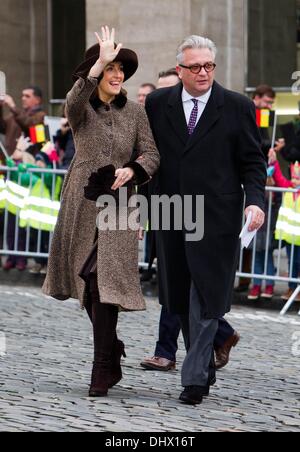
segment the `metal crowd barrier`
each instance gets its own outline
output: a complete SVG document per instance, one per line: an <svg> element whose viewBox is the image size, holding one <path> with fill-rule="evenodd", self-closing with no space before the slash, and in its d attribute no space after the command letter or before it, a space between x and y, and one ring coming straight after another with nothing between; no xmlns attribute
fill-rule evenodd
<svg viewBox="0 0 300 452"><path fill-rule="evenodd" d="M52 170L40 168L29 168L21 173L17 167L12 168L5 166L0 166L0 256L23 257L39 259L47 259L49 255L49 251L60 203L59 202L60 191L66 171L64 170ZM26 183L24 183L24 178L27 178Z"/></svg>
<svg viewBox="0 0 300 452"><path fill-rule="evenodd" d="M28 175L27 186L22 188L23 173L18 172L18 168L10 168L6 166L0 166L0 256L21 256L29 258L42 259L48 259L55 222L59 206L59 185L61 189L63 179L68 171L31 168L27 170ZM292 243L291 250L290 268L287 275L281 275L287 272L286 254L284 249L286 245L284 241L280 239L274 247L274 220L272 223L273 213L276 217L282 200L282 193L300 193L296 190L267 187L266 192L267 218L265 237L265 245L259 247L265 250L263 274L255 274L255 262L257 254L257 243L258 237L256 236L251 246L252 252L251 269L245 271L244 266L245 250L241 249L238 268L236 276L240 278L247 278L285 283L294 283L298 286L280 313L284 316L300 293L300 275L293 277L292 271L295 255L295 245ZM268 251L271 246L276 272L268 275ZM147 268L148 264L141 260L139 268ZM144 254L145 243L140 246L140 255ZM38 187L34 190L37 174L40 181ZM274 205L274 194L278 194L277 204ZM48 185L50 177L51 186ZM13 205L17 206L15 211Z"/></svg>
<svg viewBox="0 0 300 452"><path fill-rule="evenodd" d="M296 279L292 274L295 257L295 249L296 245L292 242L291 247L291 255L289 269L283 267L284 262L282 261L286 260L286 251L285 253L286 243L281 237L274 243L274 237L275 229L273 225L277 223L278 215L278 211L282 203L282 195L288 193L299 194L299 191L295 189L285 189L274 187L266 187L266 195L267 203L266 214L267 214L265 226L266 226L264 253L264 266L262 275L255 273L255 263L257 255L257 246L258 236L256 235L251 246L252 253L251 266L251 271L244 271L244 262L245 250L241 248L238 270L236 276L238 277L255 279L265 281L271 281L285 283L295 283L297 286L293 293L281 311L279 315L285 315L295 301L300 292L300 273ZM269 247L270 247L276 272L273 274L268 274L268 259ZM274 208L274 194L279 195L279 199ZM276 221L272 223L272 215L275 214ZM287 276L282 276L282 273L287 273Z"/></svg>

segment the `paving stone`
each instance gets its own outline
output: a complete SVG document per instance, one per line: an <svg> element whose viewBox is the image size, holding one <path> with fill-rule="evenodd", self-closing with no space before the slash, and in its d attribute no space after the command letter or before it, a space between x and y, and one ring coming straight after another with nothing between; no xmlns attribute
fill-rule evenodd
<svg viewBox="0 0 300 452"><path fill-rule="evenodd" d="M88 389L92 364L92 333L88 319L74 300L62 303L43 296L38 288L26 288L23 293L19 288L0 286L0 331L6 334L7 354L0 357L1 380L0 385L0 432L38 431L43 432L67 431L108 432L255 432L263 431L300 432L300 387L299 383L300 357L293 354L293 334L300 331L300 320L294 312L283 320L274 312L262 315L255 307L235 306L228 318L241 334L242 340L232 354L230 364L218 374L218 382L201 406L192 407L181 404L178 399L181 390L180 377L180 367L184 358L184 349L182 337L179 342L178 370L170 373L146 372L140 367L140 360L152 354L155 345L160 308L156 299L148 297L147 301L148 311L144 313L124 313L120 315L119 330L120 338L125 341L128 358L123 361L124 378L119 385L111 390L107 399L88 399Z"/></svg>

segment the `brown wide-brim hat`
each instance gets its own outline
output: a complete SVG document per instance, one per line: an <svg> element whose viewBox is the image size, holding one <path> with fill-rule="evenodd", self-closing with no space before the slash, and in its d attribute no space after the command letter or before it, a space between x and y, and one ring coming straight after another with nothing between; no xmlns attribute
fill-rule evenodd
<svg viewBox="0 0 300 452"><path fill-rule="evenodd" d="M95 64L99 57L100 49L99 44L96 44L91 47L85 52L85 59L75 70L72 77L74 82L80 77L85 78L87 77L93 65ZM119 62L123 64L124 72L125 76L124 81L126 81L134 75L138 68L138 59L137 54L133 51L122 47L114 62Z"/></svg>

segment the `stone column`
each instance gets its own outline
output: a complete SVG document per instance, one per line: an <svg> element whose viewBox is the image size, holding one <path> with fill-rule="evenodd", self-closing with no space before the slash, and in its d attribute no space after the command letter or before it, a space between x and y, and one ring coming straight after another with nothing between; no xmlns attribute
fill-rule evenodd
<svg viewBox="0 0 300 452"><path fill-rule="evenodd" d="M38 85L43 89L45 100L45 106L47 106L48 90L48 63L47 40L47 0L1 0L0 15L0 69L6 73L7 79L7 91L14 97L18 104L20 99L22 89L30 84Z"/></svg>
<svg viewBox="0 0 300 452"><path fill-rule="evenodd" d="M191 0L191 25L190 30L191 34L197 34L208 37L214 41L218 48L216 79L226 88L238 91L243 92L245 87L245 69L246 61L245 46L245 40L247 37L247 29L245 29L245 18L246 10L245 6L247 2L243 0L219 0L213 3L209 0Z"/></svg>

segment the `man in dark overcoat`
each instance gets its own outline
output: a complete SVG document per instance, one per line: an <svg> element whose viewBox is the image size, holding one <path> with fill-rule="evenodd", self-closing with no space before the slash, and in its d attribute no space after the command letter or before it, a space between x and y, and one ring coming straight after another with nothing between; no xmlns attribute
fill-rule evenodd
<svg viewBox="0 0 300 452"><path fill-rule="evenodd" d="M171 230L159 230L157 234L157 247L159 267L160 301L172 312L180 315L186 345L188 352L182 368L182 383L184 390L179 399L185 403L192 404L201 403L204 396L209 395L209 387L216 381L212 370L213 344L218 325L218 320L230 311L239 247L239 234L242 222L244 191L246 195L246 216L252 215L250 230L259 229L264 221L264 195L266 179L266 165L261 149L260 136L256 124L254 103L244 96L227 90L214 81L216 46L210 39L192 35L179 46L177 58L179 75L182 83L174 87L158 90L147 97L146 109L161 157L161 166L157 176L155 193L159 195L179 195L183 201L185 195L193 198L191 217L195 220L198 195L204 195L204 214L200 219L204 224L204 235L202 240L194 240L184 226L181 231L171 222Z"/></svg>

